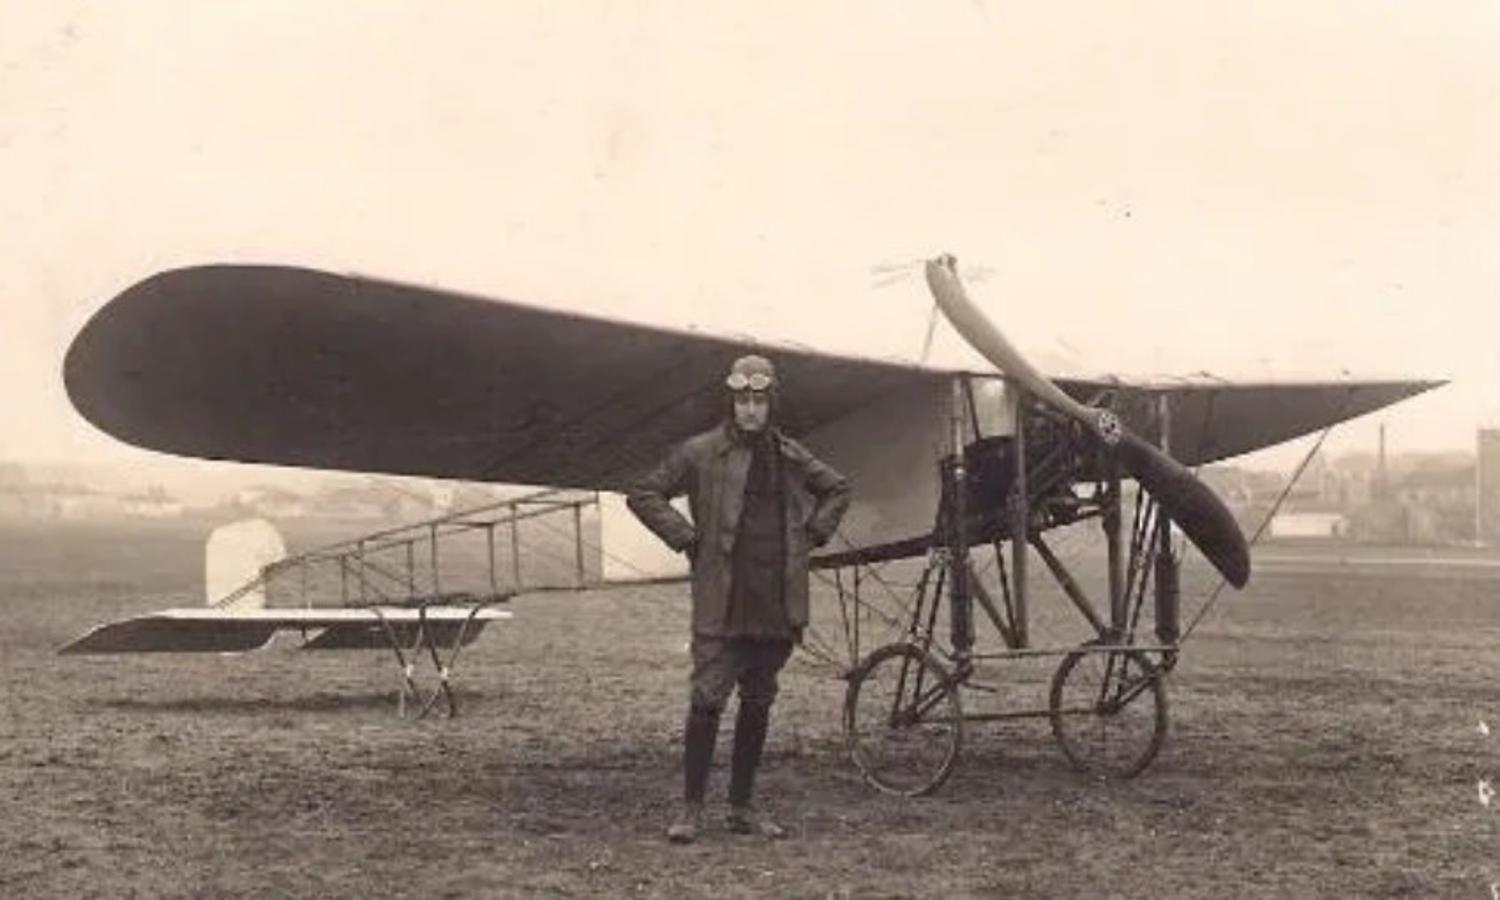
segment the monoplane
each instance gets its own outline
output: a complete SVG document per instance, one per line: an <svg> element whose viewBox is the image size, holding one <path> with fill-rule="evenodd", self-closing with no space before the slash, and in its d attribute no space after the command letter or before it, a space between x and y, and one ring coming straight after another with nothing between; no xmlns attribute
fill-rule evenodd
<svg viewBox="0 0 1500 900"><path fill-rule="evenodd" d="M1322 430L1437 386L1426 379L1233 383L1211 376L1164 381L1044 376L970 300L951 256L925 262L926 280L939 309L996 370L976 371L849 356L558 312L523 304L370 278L280 266L212 265L161 272L127 289L101 309L74 340L65 363L66 388L75 407L100 429L138 447L201 458L622 493L673 444L722 420L722 374L729 360L751 348L773 356L785 385L779 423L852 479L856 499L837 537L815 560L830 585L816 619L845 638L841 651L819 637L807 645L847 679L843 722L851 756L873 786L900 794L929 793L951 773L968 723L994 718L1046 717L1068 759L1089 772L1133 776L1152 762L1167 729L1166 683L1193 623L1181 626L1181 571L1190 559L1223 586L1243 587L1251 575L1250 541L1227 505L1194 472L1205 465ZM406 603L384 603L362 629L381 628L393 648L412 644L387 627L395 614L443 623L457 645L472 637L462 624L527 586L497 586L463 610L438 585L438 528L485 530L494 580L494 531L520 514L514 505L502 517L462 516L430 524L431 576L422 586L412 562L390 578L407 586ZM1044 705L998 713L966 712L966 698L996 690L977 679L981 664L1055 659ZM1083 632L1063 645L1036 640L1029 569L1039 559ZM1100 536L1098 605L1052 539L1082 529ZM222 635L265 632L265 622L229 611L198 628L236 646L257 642ZM609 562L641 534L605 512L601 553ZM108 625L132 640L101 641L110 651L138 650L143 624ZM337 549L341 573L374 545L362 541ZM423 529L384 543L413 558ZM995 647L977 641L976 609L994 626ZM903 561L915 569L911 584L898 584L890 567ZM372 609L366 594L352 599L346 582L338 605ZM166 632L150 649L194 649ZM446 688L447 668L426 641Z"/></svg>

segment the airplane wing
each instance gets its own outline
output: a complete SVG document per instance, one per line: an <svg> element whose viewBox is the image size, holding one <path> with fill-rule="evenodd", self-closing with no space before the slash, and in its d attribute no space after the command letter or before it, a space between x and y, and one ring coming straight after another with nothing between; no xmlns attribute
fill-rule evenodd
<svg viewBox="0 0 1500 900"><path fill-rule="evenodd" d="M560 313L512 303L380 281L285 267L211 266L164 272L131 287L104 307L76 337L65 362L66 387L76 408L99 428L131 444L188 456L298 466L590 489L621 489L676 442L723 419L722 373L749 342ZM942 383L943 373L890 363L830 356L793 348L777 348L775 357L786 388L782 422L794 435L918 382Z"/></svg>
<svg viewBox="0 0 1500 900"><path fill-rule="evenodd" d="M510 611L482 608L475 612L467 608L451 607L427 608L424 618L420 610L404 607L317 609L218 609L205 607L168 609L98 626L58 651L67 654L101 654L155 652L245 652L265 646L277 630L297 630L312 633L305 649L366 649L391 645L385 629L388 624L398 643L405 648L414 645L419 625L424 627L435 643L446 645L461 636L465 645L474 639L488 622L512 618Z"/></svg>
<svg viewBox="0 0 1500 900"><path fill-rule="evenodd" d="M64 375L71 402L94 425L129 443L156 450L212 459L601 490L621 490L673 444L723 418L722 374L733 357L755 346L773 354L785 385L782 425L799 437L837 422L863 420L889 434L892 414L931 415L930 404L900 398L942 398L949 371L561 313L515 303L359 277L277 266L215 265L162 272L135 285L104 306L78 335L67 353ZM1431 388L1437 382L1418 381L1231 384L1216 381L1127 384L1105 379L1057 379L1062 390L1085 402L1105 393L1136 434L1154 442L1161 437L1163 396L1171 453L1187 466L1212 461L1300 436ZM846 433L843 446L867 454L882 443Z"/></svg>

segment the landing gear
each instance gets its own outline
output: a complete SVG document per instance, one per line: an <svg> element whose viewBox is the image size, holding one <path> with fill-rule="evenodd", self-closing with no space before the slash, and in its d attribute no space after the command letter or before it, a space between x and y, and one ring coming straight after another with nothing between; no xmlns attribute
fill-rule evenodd
<svg viewBox="0 0 1500 900"><path fill-rule="evenodd" d="M1013 436L966 443L972 403L961 382L955 392L953 452L939 463L941 490L933 531L925 542L926 564L916 582L913 599L896 614L878 616L891 625L906 619L903 637L872 652L847 673L844 720L848 751L867 782L883 792L904 796L931 794L949 778L961 748L966 723L1047 718L1060 749L1073 766L1098 779L1124 779L1145 771L1161 749L1169 723L1165 680L1180 650L1178 566L1170 520L1157 500L1138 490L1132 520L1123 515L1123 470L1111 455L1022 401L1017 403ZM1033 646L1029 608L1028 557L1042 561L1059 591L1081 616L1091 640L1079 646L1076 630L1054 646ZM1104 534L1105 604L1096 605L1046 538L1047 531L1096 520ZM1045 705L1037 702L1025 679L1014 692L978 681L977 671L988 661L1056 660ZM993 709L966 712L960 697L966 687L994 695ZM856 554L843 561L854 565L903 558L910 541L875 549L902 553L886 556ZM975 619L990 621L1003 646L986 648L976 642ZM842 616L853 641L849 658L858 659L860 610ZM1061 639L1067 623L1038 617L1037 628ZM991 565L975 566L971 552L986 545L995 554ZM979 576L992 572L996 593ZM971 694L970 705L987 705ZM1139 640L1154 631L1154 643Z"/></svg>
<svg viewBox="0 0 1500 900"><path fill-rule="evenodd" d="M1087 646L1064 657L1052 680L1049 707L1052 730L1060 748L1074 766L1085 773L1108 779L1131 778L1145 769L1158 753L1167 732L1168 714L1164 671L1139 650L1097 649Z"/></svg>
<svg viewBox="0 0 1500 900"><path fill-rule="evenodd" d="M960 677L954 675L922 648L904 642L878 648L851 675L844 708L845 734L851 756L869 784L886 793L913 797L930 793L943 784L954 768L963 739L963 715L958 692Z"/></svg>

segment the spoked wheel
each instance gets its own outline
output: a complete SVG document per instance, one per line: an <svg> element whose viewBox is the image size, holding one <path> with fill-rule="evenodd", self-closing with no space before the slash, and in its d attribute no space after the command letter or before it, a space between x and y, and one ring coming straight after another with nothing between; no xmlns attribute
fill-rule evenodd
<svg viewBox="0 0 1500 900"><path fill-rule="evenodd" d="M925 795L937 789L952 772L962 743L962 713L957 684L939 662L915 645L900 643L884 646L870 655L851 676L844 707L845 733L851 757L870 784L883 792L907 796Z"/></svg>
<svg viewBox="0 0 1500 900"><path fill-rule="evenodd" d="M1166 733L1168 718L1164 673L1141 652L1132 650L1093 652L1085 650L1069 653L1063 660L1053 678L1050 695L1050 714L1053 732L1064 754L1080 770L1105 778L1130 778L1144 770L1158 753Z"/></svg>

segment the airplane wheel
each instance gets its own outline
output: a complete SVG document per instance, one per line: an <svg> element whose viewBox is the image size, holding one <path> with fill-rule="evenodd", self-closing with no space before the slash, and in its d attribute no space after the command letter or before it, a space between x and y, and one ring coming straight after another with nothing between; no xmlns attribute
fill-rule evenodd
<svg viewBox="0 0 1500 900"><path fill-rule="evenodd" d="M900 643L884 646L870 655L851 676L844 707L845 736L852 759L871 785L884 792L906 796L926 795L937 789L950 775L961 747L963 719L958 687L944 667L930 655L912 644Z"/></svg>
<svg viewBox="0 0 1500 900"><path fill-rule="evenodd" d="M1156 756L1165 738L1168 720L1165 674L1140 651L1089 652L1076 650L1064 658L1052 680L1049 709L1053 732L1065 756L1081 771L1104 778L1130 778L1144 770Z"/></svg>

